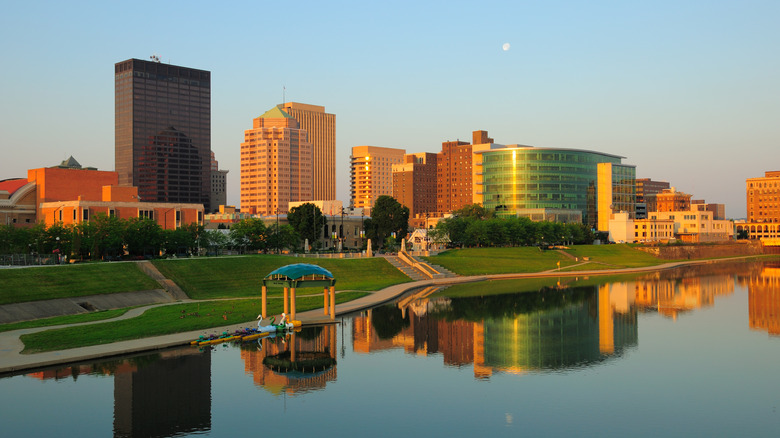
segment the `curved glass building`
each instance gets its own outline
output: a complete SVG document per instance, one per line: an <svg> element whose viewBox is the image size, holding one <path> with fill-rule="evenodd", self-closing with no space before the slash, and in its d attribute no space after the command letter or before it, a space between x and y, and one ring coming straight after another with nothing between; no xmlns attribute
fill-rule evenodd
<svg viewBox="0 0 780 438"><path fill-rule="evenodd" d="M599 209L608 208L612 211L601 213L607 215L613 211L630 211L633 215L635 202L635 166L621 164L623 157L594 151L556 148L545 148L517 145L492 145L489 149L475 150L475 198L481 199L484 209L494 211L500 216L515 216L524 211L543 209L562 211L580 211L583 223L596 227L598 220Z"/></svg>

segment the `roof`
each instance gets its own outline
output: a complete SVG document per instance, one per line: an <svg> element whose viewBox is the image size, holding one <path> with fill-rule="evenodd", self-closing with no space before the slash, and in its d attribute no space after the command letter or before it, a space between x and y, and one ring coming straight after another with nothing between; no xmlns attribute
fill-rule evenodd
<svg viewBox="0 0 780 438"><path fill-rule="evenodd" d="M11 178L13 179L8 179L0 181L0 191L6 191L11 195L19 189L28 183L28 180L24 178Z"/></svg>
<svg viewBox="0 0 780 438"><path fill-rule="evenodd" d="M267 111L262 115L261 114L260 118L294 118L288 114L288 113L277 107L273 107L273 108Z"/></svg>
<svg viewBox="0 0 780 438"><path fill-rule="evenodd" d="M286 265L275 270L266 276L266 278L273 276L283 276L293 280L299 279L305 276L311 276L315 275L319 276L323 276L331 279L335 276L327 270L317 265L300 263L296 264Z"/></svg>
<svg viewBox="0 0 780 438"><path fill-rule="evenodd" d="M75 168L80 169L82 166L71 156L66 160L62 161L60 165L56 167L67 168Z"/></svg>

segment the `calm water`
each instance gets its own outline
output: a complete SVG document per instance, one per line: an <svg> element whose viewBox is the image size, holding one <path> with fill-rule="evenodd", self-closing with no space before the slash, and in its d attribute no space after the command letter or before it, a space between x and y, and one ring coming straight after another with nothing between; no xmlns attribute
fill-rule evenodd
<svg viewBox="0 0 780 438"><path fill-rule="evenodd" d="M432 290L417 291L416 296L342 320L344 324L305 330L292 336L238 346L226 345L210 349L186 348L104 362L52 369L0 379L0 435L5 436L243 436L248 435L323 436L442 436L780 436L780 263L744 263L712 265L599 284L597 279L560 280L540 287L526 282L489 282L477 286L484 296L442 299ZM451 296L473 294L474 285L447 289Z"/></svg>

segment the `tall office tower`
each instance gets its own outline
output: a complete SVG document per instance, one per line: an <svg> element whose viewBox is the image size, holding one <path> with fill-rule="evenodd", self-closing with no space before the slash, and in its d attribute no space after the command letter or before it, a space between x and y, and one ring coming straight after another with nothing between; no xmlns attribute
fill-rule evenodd
<svg viewBox="0 0 780 438"><path fill-rule="evenodd" d="M775 223L780 222L780 171L766 171L764 177L750 178L746 179L747 222L768 222Z"/></svg>
<svg viewBox="0 0 780 438"><path fill-rule="evenodd" d="M437 211L442 214L449 213L465 206L473 204L472 169L472 146L469 142L454 141L442 142L442 150L437 155Z"/></svg>
<svg viewBox="0 0 780 438"><path fill-rule="evenodd" d="M270 215L288 211L288 203L292 202L313 200L312 179L313 158L312 145L307 140L307 132L299 127L298 122L283 110L275 107L253 120L253 128L245 131L245 139L241 146L241 188L240 199L242 212L255 214Z"/></svg>
<svg viewBox="0 0 780 438"><path fill-rule="evenodd" d="M596 214L597 229L605 231L609 230L609 221L615 213L628 213L628 218L635 219L636 189L636 166L632 165L608 162L597 163L596 202L597 207Z"/></svg>
<svg viewBox="0 0 780 438"><path fill-rule="evenodd" d="M351 201L352 207L365 209L366 215L370 215L370 210L378 197L382 195L393 196L392 165L397 164L402 164L406 150L371 146L356 146L352 148L350 175L351 179Z"/></svg>
<svg viewBox="0 0 780 438"><path fill-rule="evenodd" d="M437 212L436 197L437 155L433 153L418 153L405 155L403 164L392 165L393 174L393 197L400 203L410 209L410 218L414 218L416 214L427 215Z"/></svg>
<svg viewBox="0 0 780 438"><path fill-rule="evenodd" d="M210 72L167 64L134 59L115 63L115 169L119 174L119 184L137 186L141 201L162 202L203 203L208 212L211 192L210 169Z"/></svg>
<svg viewBox="0 0 780 438"><path fill-rule="evenodd" d="M213 150L211 153L211 187L210 204L213 211L219 211L219 207L227 204L226 189L226 176L229 170L219 170L218 162L215 158Z"/></svg>
<svg viewBox="0 0 780 438"><path fill-rule="evenodd" d="M300 129L308 131L308 140L313 146L313 167L312 171L313 185L313 199L320 200L334 200L336 196L336 160L335 156L336 146L336 118L334 114L325 113L325 107L294 102L287 102L277 106L298 121Z"/></svg>

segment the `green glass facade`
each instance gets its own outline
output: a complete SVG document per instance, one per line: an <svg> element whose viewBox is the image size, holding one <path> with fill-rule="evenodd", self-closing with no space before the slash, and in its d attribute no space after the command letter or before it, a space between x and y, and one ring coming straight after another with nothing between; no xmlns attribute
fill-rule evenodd
<svg viewBox="0 0 780 438"><path fill-rule="evenodd" d="M620 165L623 157L591 151L570 149L558 149L527 147L508 147L481 152L482 173L481 186L476 189L482 191L483 206L488 210L496 211L499 216L513 216L518 209L564 209L581 211L584 223L595 226L597 206L597 167L599 163L612 163L618 165L613 167L628 174L635 173L635 167ZM626 181L635 177L626 178L621 174L619 180Z"/></svg>

